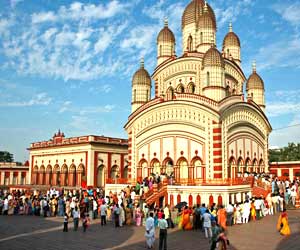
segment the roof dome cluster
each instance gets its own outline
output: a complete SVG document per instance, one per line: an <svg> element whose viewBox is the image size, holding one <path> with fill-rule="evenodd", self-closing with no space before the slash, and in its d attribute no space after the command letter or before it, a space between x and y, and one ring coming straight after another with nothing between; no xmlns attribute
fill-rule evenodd
<svg viewBox="0 0 300 250"><path fill-rule="evenodd" d="M134 73L132 80L132 85L137 85L135 84L144 85L151 85L151 78L147 70L144 69L144 61L142 58L141 63L141 65L139 69Z"/></svg>
<svg viewBox="0 0 300 250"><path fill-rule="evenodd" d="M193 0L193 1L189 3L187 7L185 9L182 18L182 30L186 25L190 24L195 23L200 27L211 27L215 29L216 31L217 27L216 22L216 18L213 9L203 0Z"/></svg>
<svg viewBox="0 0 300 250"><path fill-rule="evenodd" d="M175 37L173 33L169 28L168 26L168 22L166 18L164 24L164 27L159 33L157 37L157 43L162 42L170 42L175 43Z"/></svg>
<svg viewBox="0 0 300 250"><path fill-rule="evenodd" d="M213 46L206 52L203 58L203 67L211 66L215 66L224 67L224 60L220 52Z"/></svg>
<svg viewBox="0 0 300 250"><path fill-rule="evenodd" d="M240 40L238 36L232 31L232 24L230 23L229 27L229 31L225 37L223 41L223 48L229 46L236 46L240 47Z"/></svg>
<svg viewBox="0 0 300 250"><path fill-rule="evenodd" d="M264 83L261 77L257 74L256 69L256 65L257 64L253 63L253 72L249 77L246 83L246 90L248 91L250 89L260 89L264 90Z"/></svg>

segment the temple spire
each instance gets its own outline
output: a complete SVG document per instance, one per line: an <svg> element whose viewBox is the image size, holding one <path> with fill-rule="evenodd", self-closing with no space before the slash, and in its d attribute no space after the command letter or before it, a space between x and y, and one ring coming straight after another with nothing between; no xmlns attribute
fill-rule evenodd
<svg viewBox="0 0 300 250"><path fill-rule="evenodd" d="M233 31L232 26L232 22L230 20L229 27L229 32L232 32Z"/></svg>
<svg viewBox="0 0 300 250"><path fill-rule="evenodd" d="M142 57L140 61L140 67L143 68L144 68L144 57Z"/></svg>
<svg viewBox="0 0 300 250"><path fill-rule="evenodd" d="M254 60L252 64L252 69L254 74L256 71L256 61Z"/></svg>
<svg viewBox="0 0 300 250"><path fill-rule="evenodd" d="M164 19L164 26L167 27L168 27L168 18L166 16Z"/></svg>

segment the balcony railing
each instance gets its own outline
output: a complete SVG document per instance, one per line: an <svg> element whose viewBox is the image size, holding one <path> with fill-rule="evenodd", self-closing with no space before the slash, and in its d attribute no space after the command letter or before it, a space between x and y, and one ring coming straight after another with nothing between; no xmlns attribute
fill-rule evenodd
<svg viewBox="0 0 300 250"><path fill-rule="evenodd" d="M195 179L188 178L184 178L176 179L170 182L169 181L169 185L185 185L190 186L188 185L194 186L192 185L203 186L223 186L242 185L249 185L253 186L253 181L254 181L253 177L240 177L242 178L237 178L231 179L233 178L225 179L219 179L221 180L216 179L212 180L204 179L199 179L195 178Z"/></svg>
<svg viewBox="0 0 300 250"><path fill-rule="evenodd" d="M106 180L106 184L130 184L130 179L126 178L107 178Z"/></svg>

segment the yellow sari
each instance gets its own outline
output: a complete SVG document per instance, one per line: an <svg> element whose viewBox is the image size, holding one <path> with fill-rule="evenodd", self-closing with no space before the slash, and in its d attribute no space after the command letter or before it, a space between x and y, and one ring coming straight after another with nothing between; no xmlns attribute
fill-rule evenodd
<svg viewBox="0 0 300 250"><path fill-rule="evenodd" d="M279 217L278 220L277 225L277 229L280 233L280 234L284 235L284 236L292 234L291 233L290 228L288 222L288 217L286 212L282 212Z"/></svg>

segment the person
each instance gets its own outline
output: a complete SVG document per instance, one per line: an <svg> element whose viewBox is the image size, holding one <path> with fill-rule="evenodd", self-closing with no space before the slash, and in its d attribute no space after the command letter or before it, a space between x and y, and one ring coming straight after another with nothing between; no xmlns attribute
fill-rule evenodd
<svg viewBox="0 0 300 250"><path fill-rule="evenodd" d="M146 239L146 243L148 248L149 249L153 248L155 239L155 231L154 220L153 216L154 216L153 212L150 212L150 214L146 221L145 229L146 229L145 235Z"/></svg>
<svg viewBox="0 0 300 250"><path fill-rule="evenodd" d="M186 230L190 230L192 229L192 225L190 221L191 210L187 207L189 206L185 206L185 207L182 213L182 229Z"/></svg>
<svg viewBox="0 0 300 250"><path fill-rule="evenodd" d="M203 215L203 225L205 232L205 237L210 239L211 237L212 239L211 223L211 216L212 218L211 213L210 215L208 208L205 213Z"/></svg>
<svg viewBox="0 0 300 250"><path fill-rule="evenodd" d="M225 230L226 230L226 211L223 206L224 205L221 205L217 213L218 220L218 224Z"/></svg>
<svg viewBox="0 0 300 250"><path fill-rule="evenodd" d="M277 225L277 229L280 233L282 235L286 236L291 234L291 233L288 221L288 216L285 208L282 213L280 215L278 219Z"/></svg>
<svg viewBox="0 0 300 250"><path fill-rule="evenodd" d="M63 232L68 232L68 217L67 213L65 213L64 218L64 225Z"/></svg>
<svg viewBox="0 0 300 250"><path fill-rule="evenodd" d="M88 213L84 213L84 215L82 219L83 232L86 232L86 230L89 224L89 214Z"/></svg>
<svg viewBox="0 0 300 250"><path fill-rule="evenodd" d="M142 212L139 206L139 203L136 208L135 212L136 226L141 226L142 218Z"/></svg>
<svg viewBox="0 0 300 250"><path fill-rule="evenodd" d="M212 225L211 230L212 234L211 241L211 245L210 250L215 250L219 236L221 232L220 226L216 225L216 221L212 221Z"/></svg>
<svg viewBox="0 0 300 250"><path fill-rule="evenodd" d="M101 226L106 225L107 208L107 207L104 201L100 207L101 222Z"/></svg>
<svg viewBox="0 0 300 250"><path fill-rule="evenodd" d="M248 200L246 200L244 204L243 211L243 217L242 215L243 219L242 218L243 222L244 223L248 223L250 214L250 208L251 210L250 204Z"/></svg>
<svg viewBox="0 0 300 250"><path fill-rule="evenodd" d="M124 205L125 204L121 203L120 209L119 224L121 228L125 222L125 210Z"/></svg>
<svg viewBox="0 0 300 250"><path fill-rule="evenodd" d="M227 225L230 226L232 226L233 222L233 218L234 208L232 204L233 203L229 203L227 207L226 208L227 219L226 222L227 220Z"/></svg>
<svg viewBox="0 0 300 250"><path fill-rule="evenodd" d="M120 211L119 204L117 203L114 208L113 210L114 214L115 227L119 227L120 226L119 221Z"/></svg>
<svg viewBox="0 0 300 250"><path fill-rule="evenodd" d="M80 213L77 206L74 208L73 214L74 230L75 231L77 231L79 222L80 214Z"/></svg>
<svg viewBox="0 0 300 250"><path fill-rule="evenodd" d="M162 218L158 220L158 227L160 228L159 235L159 250L167 250L167 233L168 223L166 219L165 218L165 214L162 214Z"/></svg>

